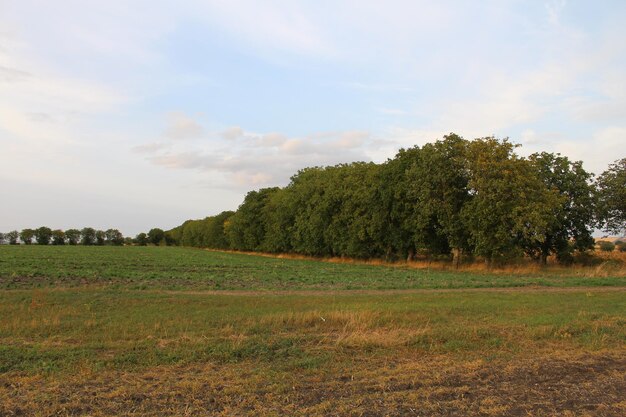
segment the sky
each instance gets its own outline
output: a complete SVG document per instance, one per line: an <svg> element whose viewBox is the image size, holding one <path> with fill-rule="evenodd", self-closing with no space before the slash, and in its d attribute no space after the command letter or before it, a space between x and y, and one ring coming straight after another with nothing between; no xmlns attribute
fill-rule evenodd
<svg viewBox="0 0 626 417"><path fill-rule="evenodd" d="M167 230L185 221L236 209L248 191L269 186L284 186L300 168L358 161L384 162L400 149L435 141L452 131L468 139L495 135L523 145L517 152L524 155L539 151L559 152L573 160L582 160L587 171L598 174L626 153L626 1L525 0L441 1L400 0L228 1L0 0L0 232L29 227L118 229L130 236L157 226Z"/></svg>

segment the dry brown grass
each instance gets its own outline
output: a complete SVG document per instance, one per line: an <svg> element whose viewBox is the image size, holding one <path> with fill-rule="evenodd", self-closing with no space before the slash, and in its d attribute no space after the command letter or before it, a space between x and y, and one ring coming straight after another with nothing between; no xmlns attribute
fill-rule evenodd
<svg viewBox="0 0 626 417"><path fill-rule="evenodd" d="M600 352L592 354L561 352L548 355L520 358L515 361L455 360L445 357L411 357L371 360L348 367L331 364L322 373L277 371L252 362L233 364L211 363L184 367L171 366L146 369L140 372L98 372L87 369L61 380L44 376L0 375L0 414L4 416L23 415L43 416L68 415L111 416L115 415L146 416L376 416L623 416L626 410L623 394L626 390L626 355L622 352Z"/></svg>

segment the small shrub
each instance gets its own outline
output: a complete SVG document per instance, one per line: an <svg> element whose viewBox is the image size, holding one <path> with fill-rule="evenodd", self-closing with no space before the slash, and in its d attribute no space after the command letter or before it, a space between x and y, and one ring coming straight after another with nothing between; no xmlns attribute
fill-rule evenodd
<svg viewBox="0 0 626 417"><path fill-rule="evenodd" d="M586 266L596 266L602 263L604 261L600 257L594 256L591 251L577 251L574 256L574 262L581 265Z"/></svg>
<svg viewBox="0 0 626 417"><path fill-rule="evenodd" d="M611 252L614 251L616 245L612 242L606 241L600 241L599 243L599 247L601 251L607 252Z"/></svg>

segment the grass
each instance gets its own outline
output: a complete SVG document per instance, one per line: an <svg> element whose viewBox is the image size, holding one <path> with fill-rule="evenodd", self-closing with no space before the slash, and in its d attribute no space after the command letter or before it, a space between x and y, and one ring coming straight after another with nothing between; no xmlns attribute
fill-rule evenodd
<svg viewBox="0 0 626 417"><path fill-rule="evenodd" d="M92 286L137 289L260 290L359 289L426 289L542 286L561 287L584 286L626 286L626 274L605 264L583 273L578 270L549 270L531 272L501 271L494 273L486 271L450 271L433 268L416 268L409 265L377 265L324 262L314 260L274 258L233 253L213 252L197 249L170 247L73 247L9 246L0 246L0 289Z"/></svg>
<svg viewBox="0 0 626 417"><path fill-rule="evenodd" d="M203 363L207 361L236 362L250 359L270 363L278 368L321 365L328 360L351 360L355 353L369 356L390 355L456 354L477 357L511 355L527 351L584 349L591 351L620 348L626 341L624 312L626 302L621 292L492 293L488 292L375 295L235 295L171 294L129 291L69 290L22 291L3 292L0 298L0 343L0 371L62 371L75 372L77 367L125 370L152 366Z"/></svg>
<svg viewBox="0 0 626 417"><path fill-rule="evenodd" d="M623 276L586 277L555 273L525 275L427 270L396 266L326 263L308 260L281 259L177 248L45 247L4 247L0 247L0 415L343 415L366 416L389 415L623 415L626 411L623 393L626 389L626 304Z"/></svg>

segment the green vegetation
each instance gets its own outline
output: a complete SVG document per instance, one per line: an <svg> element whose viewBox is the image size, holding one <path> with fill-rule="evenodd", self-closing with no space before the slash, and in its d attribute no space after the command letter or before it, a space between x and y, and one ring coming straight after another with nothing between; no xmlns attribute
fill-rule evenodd
<svg viewBox="0 0 626 417"><path fill-rule="evenodd" d="M0 246L0 415L332 415L406 415L418 410L425 415L540 415L545 408L563 415L581 415L590 410L601 410L607 415L618 415L623 408L624 352L626 321L625 274L604 274L572 276L574 268L537 268L537 272L524 274L467 272L273 258L177 247L146 246Z"/></svg>
<svg viewBox="0 0 626 417"><path fill-rule="evenodd" d="M191 248L140 246L121 247L109 246L6 246L0 246L0 288L72 287L90 285L124 288L237 290L324 289L405 289L546 286L564 287L575 286L626 286L626 276L617 264L614 270L609 262L598 272L597 268L575 272L567 269L529 273L502 272L498 273L450 271L426 268L417 270L406 265L390 266L322 262L311 260L281 259L233 253L213 252Z"/></svg>
<svg viewBox="0 0 626 417"><path fill-rule="evenodd" d="M319 368L331 361L349 363L357 355L370 358L449 354L474 357L508 356L557 349L562 350L581 349L593 351L620 348L626 340L624 313L626 302L621 292L566 292L532 293L504 292L383 294L369 295L348 293L292 295L225 295L86 290L48 291L27 291L0 292L0 372L23 371L31 373L64 371L73 372L79 367L92 367L96 369L132 369L162 365L202 363L209 361L236 362L251 360L270 363L277 369Z"/></svg>
<svg viewBox="0 0 626 417"><path fill-rule="evenodd" d="M359 162L328 167L306 168L295 174L285 188L274 187L249 192L236 212L225 212L199 220L188 220L180 226L165 232L165 241L179 245L248 251L389 260L421 258L450 260L458 268L463 257L482 258L489 264L508 263L526 256L545 266L550 255L565 266L574 263L576 255L593 248L592 229L602 226L614 230L626 228L623 205L624 175L626 165L622 162L614 164L601 176L597 187L580 162L574 162L559 154L543 152L524 158L515 153L517 146L508 141L489 137L467 141L454 133L440 141L400 151L395 157L382 164Z"/></svg>
<svg viewBox="0 0 626 417"><path fill-rule="evenodd" d="M603 221L605 225L605 230L620 233L626 231L626 157L610 165L608 170L602 173L598 179L597 183L599 199L599 216Z"/></svg>

